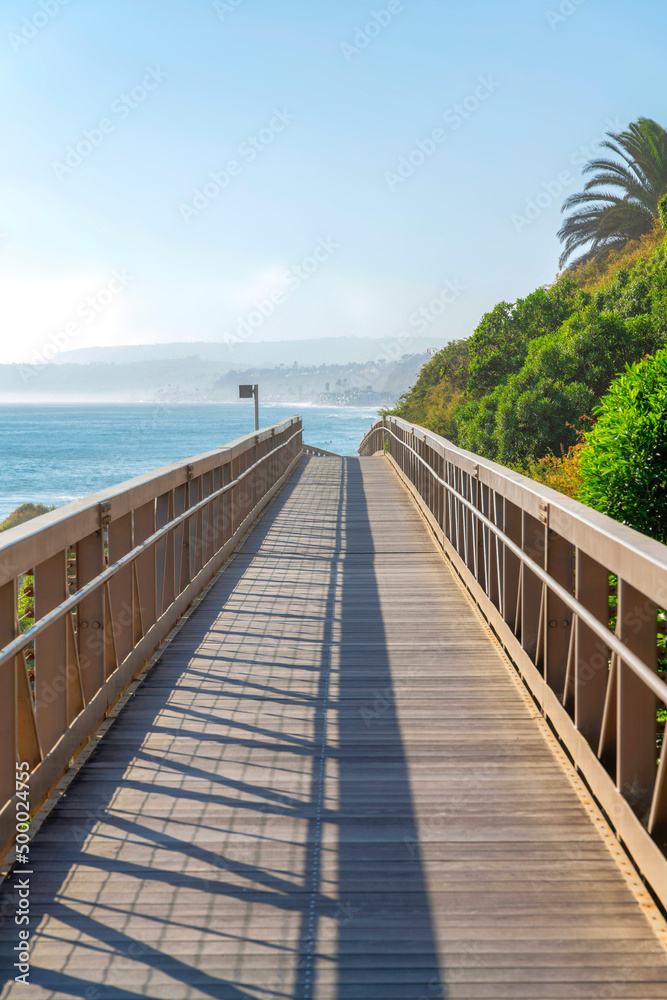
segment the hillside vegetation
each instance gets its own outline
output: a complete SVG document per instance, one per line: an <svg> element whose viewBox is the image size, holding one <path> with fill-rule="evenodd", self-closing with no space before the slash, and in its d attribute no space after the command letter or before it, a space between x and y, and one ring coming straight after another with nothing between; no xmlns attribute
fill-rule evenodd
<svg viewBox="0 0 667 1000"><path fill-rule="evenodd" d="M467 449L542 478L567 456L576 460L585 432L591 428L596 411L615 378L629 366L667 345L667 244L665 240L667 198L661 201L661 219L649 235L573 267L548 287L540 288L514 303L501 302L485 315L471 337L448 344L425 363L413 388L402 396L393 413L434 430ZM568 491L577 492L576 477Z"/></svg>

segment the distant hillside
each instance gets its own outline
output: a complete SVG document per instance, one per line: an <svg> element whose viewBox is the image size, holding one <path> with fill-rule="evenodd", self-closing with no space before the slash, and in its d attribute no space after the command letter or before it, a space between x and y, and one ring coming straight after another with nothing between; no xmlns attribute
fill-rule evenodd
<svg viewBox="0 0 667 1000"><path fill-rule="evenodd" d="M421 367L428 359L427 354L405 356L392 363L307 366L283 366L271 369L254 368L226 373L214 382L221 399L235 399L238 393L238 383L259 383L262 397L274 401L304 401L333 405L392 405L417 375Z"/></svg>
<svg viewBox="0 0 667 1000"><path fill-rule="evenodd" d="M158 359L125 364L99 362L86 364L0 365L0 400L5 402L112 401L125 402L158 401L167 402L209 402L233 400L238 397L238 384L260 383L262 400L278 402L315 402L345 405L392 405L416 378L428 355L421 353L402 357L395 361L380 360L376 363L346 363L310 365L296 364L241 366L233 368L194 356L177 359Z"/></svg>
<svg viewBox="0 0 667 1000"><path fill-rule="evenodd" d="M389 361L398 353L424 354L430 349L442 347L441 341L422 337L415 337L405 342L390 337L378 339L343 336L342 337L269 342L249 342L227 343L193 342L87 348L63 352L54 359L57 364L129 364L198 358L203 361L214 362L227 370L234 368L256 366L267 368L285 364L313 365L358 363L363 364L384 357Z"/></svg>

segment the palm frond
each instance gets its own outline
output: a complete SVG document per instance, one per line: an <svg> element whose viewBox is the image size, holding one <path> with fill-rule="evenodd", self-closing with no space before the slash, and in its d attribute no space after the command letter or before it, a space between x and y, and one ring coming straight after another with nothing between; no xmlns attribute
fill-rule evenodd
<svg viewBox="0 0 667 1000"><path fill-rule="evenodd" d="M613 153L617 159L600 156L591 159L581 171L588 179L583 190L565 198L561 211L571 213L559 230L558 237L564 245L560 265L568 261L576 251L582 252L570 266L575 266L611 249L617 249L651 231L659 215L658 206L660 199L667 191L667 130L651 119L641 117L619 133L609 132L601 146Z"/></svg>

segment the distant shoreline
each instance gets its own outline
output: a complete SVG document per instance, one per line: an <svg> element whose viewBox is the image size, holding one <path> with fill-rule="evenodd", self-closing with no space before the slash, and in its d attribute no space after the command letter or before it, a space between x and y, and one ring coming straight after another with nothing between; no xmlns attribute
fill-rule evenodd
<svg viewBox="0 0 667 1000"><path fill-rule="evenodd" d="M78 397L58 399L45 399L38 397L20 397L8 398L6 392L0 402L0 406L33 405L52 406L74 406L78 405L93 406L152 406L163 407L234 405L239 407L248 406L248 402L236 399L204 400L158 400L154 399L144 400L128 399L84 398ZM300 408L378 410L383 404L368 403L368 404L328 402L324 403L302 400L260 399L260 407L293 407Z"/></svg>

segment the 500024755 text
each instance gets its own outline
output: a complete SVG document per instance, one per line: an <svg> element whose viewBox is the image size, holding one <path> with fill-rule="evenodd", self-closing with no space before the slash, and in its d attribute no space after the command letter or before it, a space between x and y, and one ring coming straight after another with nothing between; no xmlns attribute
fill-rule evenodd
<svg viewBox="0 0 667 1000"><path fill-rule="evenodd" d="M25 762L16 762L16 862L20 869L20 877L15 880L14 887L16 894L16 907L14 921L18 928L18 940L13 949L17 960L12 964L17 971L15 981L28 985L30 970L29 932L30 916L30 876L34 873L28 868L29 860L30 798L29 784L30 778L30 765Z"/></svg>

